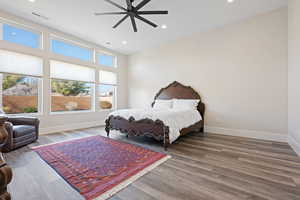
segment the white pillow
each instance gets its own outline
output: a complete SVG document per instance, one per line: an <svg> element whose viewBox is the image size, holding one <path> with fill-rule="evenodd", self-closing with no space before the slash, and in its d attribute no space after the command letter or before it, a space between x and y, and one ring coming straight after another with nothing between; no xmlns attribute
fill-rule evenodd
<svg viewBox="0 0 300 200"><path fill-rule="evenodd" d="M188 109L197 110L197 107L200 101L199 99L174 99L173 102L173 109Z"/></svg>
<svg viewBox="0 0 300 200"><path fill-rule="evenodd" d="M155 100L155 102L153 108L156 109L171 109L173 105L173 100Z"/></svg>

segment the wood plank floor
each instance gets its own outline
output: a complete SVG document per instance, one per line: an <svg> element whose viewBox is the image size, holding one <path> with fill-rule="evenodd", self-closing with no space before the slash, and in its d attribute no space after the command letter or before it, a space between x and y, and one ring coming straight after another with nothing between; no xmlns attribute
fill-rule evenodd
<svg viewBox="0 0 300 200"><path fill-rule="evenodd" d="M235 200L300 200L300 159L286 143L281 143L212 134L208 134L204 139L196 134L180 138L167 152L173 157L114 196L110 200ZM14 178L9 188L14 200L79 200L84 199L74 190L32 151L29 147L85 137L95 135L105 135L103 128L99 127L41 136L38 142L5 155L9 165L13 168ZM158 151L163 151L161 144L149 138L127 138L122 135L112 135L112 138L140 145Z"/></svg>

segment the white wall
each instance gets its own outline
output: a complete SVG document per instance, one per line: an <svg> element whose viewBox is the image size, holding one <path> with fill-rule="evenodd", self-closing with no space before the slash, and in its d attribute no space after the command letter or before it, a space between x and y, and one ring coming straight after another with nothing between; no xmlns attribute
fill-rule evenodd
<svg viewBox="0 0 300 200"><path fill-rule="evenodd" d="M21 46L0 40L0 49L4 49L27 54L38 56L44 59L43 99L43 113L37 116L41 119L41 133L47 133L66 130L70 130L78 128L84 128L99 125L103 125L108 112L109 111L93 112L86 112L82 113L80 112L64 114L50 114L50 73L49 60L54 59L99 69L110 70L118 74L118 92L117 96L118 100L118 108L126 108L128 96L127 95L127 56L104 48L98 45L73 36L23 19L4 12L0 11L0 18L21 24L43 32L43 38L45 46L45 50L33 49ZM51 53L48 49L49 49L48 39L51 33L61 37L87 45L92 48L94 48L115 54L118 60L118 68L116 69L109 68L91 63L69 58Z"/></svg>
<svg viewBox="0 0 300 200"><path fill-rule="evenodd" d="M289 113L288 120L289 142L296 152L300 155L300 95L300 24L300 0L289 0L289 33L289 56L288 79L288 102L289 106L288 113Z"/></svg>
<svg viewBox="0 0 300 200"><path fill-rule="evenodd" d="M287 133L287 28L287 9L283 8L270 13L258 16L238 24L228 25L219 29L204 33L200 33L187 38L183 38L165 45L138 53L129 57L128 77L129 81L129 107L145 107L150 105L156 92L161 88L176 80L194 88L199 92L207 106L206 121L207 130L211 132L273 140L286 141Z"/></svg>

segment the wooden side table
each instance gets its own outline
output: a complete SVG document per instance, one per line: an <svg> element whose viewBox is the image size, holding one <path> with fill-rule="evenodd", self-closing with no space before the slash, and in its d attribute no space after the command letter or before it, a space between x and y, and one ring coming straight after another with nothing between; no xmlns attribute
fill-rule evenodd
<svg viewBox="0 0 300 200"><path fill-rule="evenodd" d="M11 196L7 191L7 185L11 182L12 178L12 171L11 169L6 163L1 152L0 150L0 153L0 200L11 200ZM2 149L2 148L5 144L7 140L8 135L4 125L7 120L7 118L3 116L0 116L0 149L1 151Z"/></svg>

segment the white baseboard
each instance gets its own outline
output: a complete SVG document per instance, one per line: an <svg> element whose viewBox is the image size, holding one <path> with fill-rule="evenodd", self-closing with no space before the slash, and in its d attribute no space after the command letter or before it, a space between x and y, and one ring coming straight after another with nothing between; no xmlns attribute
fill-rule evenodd
<svg viewBox="0 0 300 200"><path fill-rule="evenodd" d="M65 131L75 130L78 129L89 128L99 126L104 126L104 122L100 120L99 121L85 122L81 123L71 124L56 126L41 128L40 129L40 134L43 135L47 134L60 132Z"/></svg>
<svg viewBox="0 0 300 200"><path fill-rule="evenodd" d="M237 129L233 129L217 127L205 126L205 132L211 133L215 133L217 134L235 136L259 139L272 141L285 142L288 142L287 135L278 133L267 132L261 131L256 131ZM85 122L81 123L71 124L56 126L41 128L40 129L40 134L43 135L47 134L60 132L65 131L69 131L79 129L89 128L99 126L105 126L104 122L100 120L100 121ZM297 148L297 144L295 144L297 141L291 137L291 138L289 136L289 141L290 143L290 139L292 144L294 144L295 148ZM300 154L300 144L298 144L298 151Z"/></svg>
<svg viewBox="0 0 300 200"><path fill-rule="evenodd" d="M300 144L290 133L288 137L288 142L289 144L298 155L299 157L300 155Z"/></svg>
<svg viewBox="0 0 300 200"><path fill-rule="evenodd" d="M220 134L225 135L236 136L250 138L265 140L272 141L283 142L287 142L287 134L281 133L276 133L261 131L257 131L238 129L231 129L227 128L215 127L205 126L205 132L212 133Z"/></svg>

